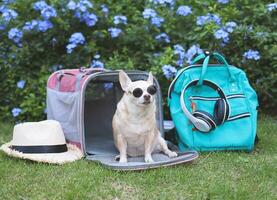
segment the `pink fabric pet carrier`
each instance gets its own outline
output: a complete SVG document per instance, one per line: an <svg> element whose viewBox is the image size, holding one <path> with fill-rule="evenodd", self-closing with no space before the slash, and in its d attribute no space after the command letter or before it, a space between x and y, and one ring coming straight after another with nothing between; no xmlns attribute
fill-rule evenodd
<svg viewBox="0 0 277 200"><path fill-rule="evenodd" d="M56 71L49 77L47 85L47 118L56 120L60 122L64 132L67 141L79 147L83 152L85 157L90 160L99 161L103 164L114 169L129 170L152 168L164 165L170 165L190 161L197 157L197 152L186 152L181 154L177 158L171 159L163 154L152 155L156 163L145 163L142 157L136 158L130 158L128 164L121 164L113 158L119 154L114 145L112 130L112 118L116 109L116 105L121 98L123 94L118 78L118 71L112 71L99 68L83 68L79 69L67 69ZM162 135L164 134L161 91L157 81L154 77L154 83L157 88L156 102L157 108L156 116L157 118L157 125ZM126 71L128 75L133 81L140 80L147 80L148 76L148 72L138 71Z"/></svg>

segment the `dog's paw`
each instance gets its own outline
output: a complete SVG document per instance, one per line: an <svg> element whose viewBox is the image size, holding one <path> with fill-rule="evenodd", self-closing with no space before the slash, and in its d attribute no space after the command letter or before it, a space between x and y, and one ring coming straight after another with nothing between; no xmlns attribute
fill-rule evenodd
<svg viewBox="0 0 277 200"><path fill-rule="evenodd" d="M116 155L118 156L115 156L114 160L117 161L121 160L120 159L120 155Z"/></svg>
<svg viewBox="0 0 277 200"><path fill-rule="evenodd" d="M154 162L151 156L145 156L145 161L146 163L150 163Z"/></svg>
<svg viewBox="0 0 277 200"><path fill-rule="evenodd" d="M127 163L127 158L126 157L122 157L119 159L119 163Z"/></svg>
<svg viewBox="0 0 277 200"><path fill-rule="evenodd" d="M173 151L170 151L166 154L171 158L173 158L178 156L178 154L177 153Z"/></svg>

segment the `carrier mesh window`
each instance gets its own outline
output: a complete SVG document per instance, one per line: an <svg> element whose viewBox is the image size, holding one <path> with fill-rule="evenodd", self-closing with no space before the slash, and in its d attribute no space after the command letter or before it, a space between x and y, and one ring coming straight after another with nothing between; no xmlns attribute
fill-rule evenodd
<svg viewBox="0 0 277 200"><path fill-rule="evenodd" d="M85 97L85 110L84 114L85 130L85 135L86 149L88 154L104 154L111 153L116 151L113 141L112 126L112 119L116 109L117 102L119 101L123 94L118 83L107 82L95 81L91 81L87 87Z"/></svg>

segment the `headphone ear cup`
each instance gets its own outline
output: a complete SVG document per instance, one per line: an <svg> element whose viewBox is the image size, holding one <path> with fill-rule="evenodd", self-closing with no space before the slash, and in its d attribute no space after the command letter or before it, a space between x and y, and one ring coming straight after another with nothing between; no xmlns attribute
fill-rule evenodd
<svg viewBox="0 0 277 200"><path fill-rule="evenodd" d="M213 116L207 112L199 110L196 110L193 114L194 118L195 116L196 118L201 120L208 124L211 128L211 130L215 128L216 126L216 121L214 117L215 116Z"/></svg>
<svg viewBox="0 0 277 200"><path fill-rule="evenodd" d="M214 117L216 121L217 125L221 125L222 123L228 119L229 113L229 108L225 100L226 99L218 99L215 104L214 111Z"/></svg>

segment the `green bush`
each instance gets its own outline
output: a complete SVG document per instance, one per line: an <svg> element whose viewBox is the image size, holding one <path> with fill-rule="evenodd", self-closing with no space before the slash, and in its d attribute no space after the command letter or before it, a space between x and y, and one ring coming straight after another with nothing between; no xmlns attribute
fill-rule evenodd
<svg viewBox="0 0 277 200"><path fill-rule="evenodd" d="M45 117L45 89L48 76L57 69L72 68L78 68L82 66L103 66L108 69L136 69L152 71L160 81L164 96L177 68L185 66L190 62L190 58L205 49L222 52L229 62L241 68L246 71L251 83L258 93L261 107L263 109L276 109L277 99L276 93L277 77L276 14L276 4L263 0L252 1L248 0L238 0L234 1L222 0L209 0L205 1L197 0L180 1L168 0L137 1L127 0L115 1L105 0L100 3L96 1L78 0L73 1L61 0L50 0L46 2L5 0L0 5L0 31L0 77L1 81L0 96L0 119L20 121L41 119ZM71 38L74 33L81 33L84 37L75 37ZM153 10L144 10L148 8Z"/></svg>

